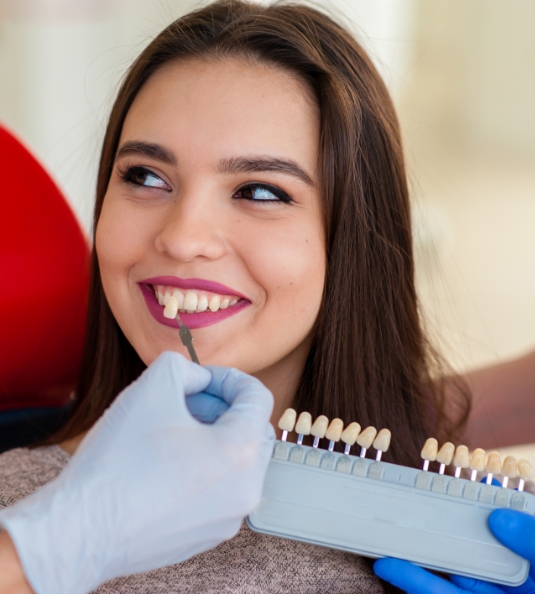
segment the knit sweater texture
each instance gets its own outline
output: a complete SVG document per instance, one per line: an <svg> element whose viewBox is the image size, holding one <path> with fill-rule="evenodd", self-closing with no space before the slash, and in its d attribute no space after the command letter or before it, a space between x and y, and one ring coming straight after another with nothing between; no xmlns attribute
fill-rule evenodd
<svg viewBox="0 0 535 594"><path fill-rule="evenodd" d="M93 592L100 594L315 594L382 594L383 588L365 559L349 553L255 533L244 524L236 536L211 550L197 555L181 563L145 573L121 577L103 584ZM69 462L70 455L58 446L48 446L35 449L15 449L0 455L0 509L10 506L32 493L56 477Z"/></svg>

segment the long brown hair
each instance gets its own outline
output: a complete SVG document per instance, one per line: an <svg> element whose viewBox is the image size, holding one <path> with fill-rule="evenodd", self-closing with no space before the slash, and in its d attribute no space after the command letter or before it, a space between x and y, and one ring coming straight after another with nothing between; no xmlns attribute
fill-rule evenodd
<svg viewBox="0 0 535 594"><path fill-rule="evenodd" d="M309 85L319 105L321 117L320 164L327 257L327 269L323 304L316 323L314 340L294 400L294 408L351 422L390 428L394 436L388 459L404 465L417 465L422 442L431 434L440 440L453 439L468 415L469 400L460 398L457 406L445 407L444 390L437 378L439 360L430 347L422 330L415 287L408 190L398 122L389 94L365 51L347 31L314 8L283 3L265 7L236 0L222 0L180 18L160 33L135 61L125 77L112 110L103 145L98 180L94 222L95 229L111 174L123 122L134 98L151 75L171 60L194 58L217 60L230 56L285 69ZM58 443L90 428L123 388L137 378L145 366L125 337L111 313L101 283L97 256L93 252L87 333L83 363L70 420L49 443Z"/></svg>

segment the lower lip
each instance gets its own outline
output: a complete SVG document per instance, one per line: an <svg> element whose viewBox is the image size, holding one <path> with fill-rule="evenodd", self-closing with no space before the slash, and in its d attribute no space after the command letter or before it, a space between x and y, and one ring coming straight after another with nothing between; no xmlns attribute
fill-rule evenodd
<svg viewBox="0 0 535 594"><path fill-rule="evenodd" d="M183 324L187 326L191 329L195 329L209 326L231 317L250 305L250 302L246 300L240 300L237 304L215 312L208 311L194 314L184 313L179 314ZM177 329L178 325L177 319L169 319L164 316L164 309L158 302L153 290L150 286L143 284L139 284L143 296L148 307L149 311L156 321L164 325Z"/></svg>

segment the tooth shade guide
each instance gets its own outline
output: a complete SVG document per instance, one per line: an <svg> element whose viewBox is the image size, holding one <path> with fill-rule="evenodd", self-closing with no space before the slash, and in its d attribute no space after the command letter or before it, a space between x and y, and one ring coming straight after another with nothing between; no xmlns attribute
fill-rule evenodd
<svg viewBox="0 0 535 594"><path fill-rule="evenodd" d="M524 491L525 482L531 480L535 475L535 471L529 462L524 459L518 460L518 474L520 477L518 484L518 491Z"/></svg>
<svg viewBox="0 0 535 594"><path fill-rule="evenodd" d="M361 429L360 425L356 422L352 422L343 431L341 436L341 440L345 443L344 454L349 455L351 448L354 444L359 434Z"/></svg>
<svg viewBox="0 0 535 594"><path fill-rule="evenodd" d="M314 437L313 447L317 448L319 444L319 440L325 436L328 427L329 421L327 417L321 414L314 422L311 428L310 432Z"/></svg>
<svg viewBox="0 0 535 594"><path fill-rule="evenodd" d="M469 468L469 451L466 445L461 445L456 448L455 453L453 459L453 464L455 468L454 474L455 478L459 478L463 468Z"/></svg>
<svg viewBox="0 0 535 594"><path fill-rule="evenodd" d="M373 443L373 447L377 450L376 455L376 461L380 461L383 453L387 451L390 445L391 435L390 430L386 429L381 429L377 435Z"/></svg>
<svg viewBox="0 0 535 594"><path fill-rule="evenodd" d="M297 444L302 446L304 435L310 435L312 423L312 418L310 413L306 412L303 412L300 414L294 429L298 434Z"/></svg>
<svg viewBox="0 0 535 594"><path fill-rule="evenodd" d="M492 482L492 477L497 474L500 474L502 470L501 458L498 452L493 451L488 454L485 470L486 469L487 473L486 484L491 486Z"/></svg>
<svg viewBox="0 0 535 594"><path fill-rule="evenodd" d="M333 451L336 443L340 440L343 430L343 421L338 418L334 418L330 423L325 434L325 436L329 441L328 451Z"/></svg>
<svg viewBox="0 0 535 594"><path fill-rule="evenodd" d="M369 449L373 443L374 440L377 433L377 431L375 427L370 426L363 430L358 436L356 440L357 444L361 446L359 457L365 458L367 449Z"/></svg>
<svg viewBox="0 0 535 594"><path fill-rule="evenodd" d="M163 312L164 316L168 319L175 319L178 312L178 303L175 298L171 296L168 300Z"/></svg>
<svg viewBox="0 0 535 594"><path fill-rule="evenodd" d="M434 438L428 438L425 443L423 447L421 452L421 456L424 460L423 469L424 471L428 471L430 461L435 461L437 456L438 448L438 441Z"/></svg>
<svg viewBox="0 0 535 594"><path fill-rule="evenodd" d="M485 469L485 450L480 448L476 448L471 454L470 459L469 466L472 471L470 480L475 481L477 476L477 472L483 472Z"/></svg>
<svg viewBox="0 0 535 594"><path fill-rule="evenodd" d="M278 427L283 430L289 431L293 431L295 425L296 419L296 412L293 408L289 408L285 410L278 423Z"/></svg>
<svg viewBox="0 0 535 594"><path fill-rule="evenodd" d="M502 472L503 478L502 487L507 488L509 480L518 476L518 464L516 458L513 456L507 456L504 460L502 467Z"/></svg>

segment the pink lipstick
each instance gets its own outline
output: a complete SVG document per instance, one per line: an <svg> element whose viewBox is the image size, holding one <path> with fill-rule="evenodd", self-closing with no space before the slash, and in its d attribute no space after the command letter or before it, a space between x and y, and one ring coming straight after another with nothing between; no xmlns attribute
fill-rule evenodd
<svg viewBox="0 0 535 594"><path fill-rule="evenodd" d="M155 291L156 285L172 287L183 290L204 291L220 295L228 295L238 298L238 302L224 309L220 309L214 312L209 310L202 312L179 314L183 324L192 329L202 328L222 321L238 313L251 304L249 300L239 292L217 282L193 278L187 279L171 276L162 276L144 279L138 283L150 313L159 323L176 329L179 327L176 319L165 318L163 314L164 308L158 301Z"/></svg>

